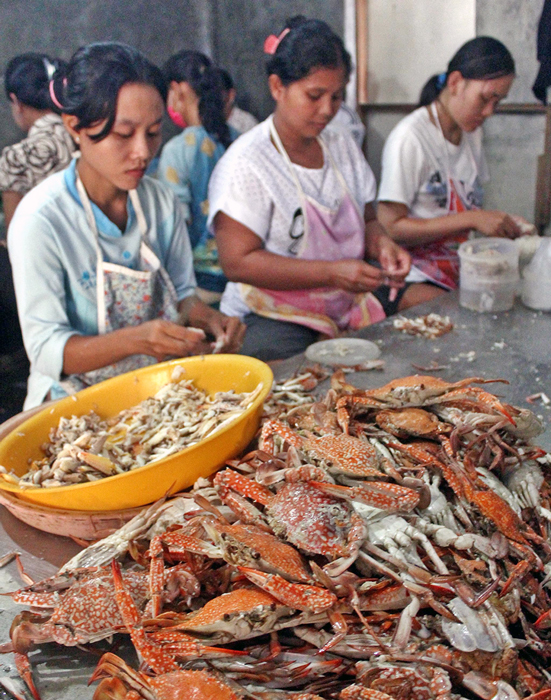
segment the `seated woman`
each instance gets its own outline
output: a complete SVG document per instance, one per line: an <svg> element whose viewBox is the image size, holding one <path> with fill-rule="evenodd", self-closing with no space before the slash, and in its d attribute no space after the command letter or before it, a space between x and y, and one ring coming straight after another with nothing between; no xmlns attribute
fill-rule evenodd
<svg viewBox="0 0 551 700"><path fill-rule="evenodd" d="M173 138L163 147L158 168L158 178L172 189L185 207L194 260L198 296L208 304L218 304L227 281L218 262L218 254L214 237L208 230L206 225L208 213L208 183L214 167L238 133L226 123L222 84L218 71L206 55L193 51L183 51L169 58L163 69L169 90L168 97L169 112L176 124L184 128L183 132Z"/></svg>
<svg viewBox="0 0 551 700"><path fill-rule="evenodd" d="M0 189L2 196L6 228L8 227L16 207L26 193L49 175L66 167L71 160L75 145L65 128L57 109L50 99L49 90L49 83L54 71L62 64L58 60L49 58L46 54L28 53L17 56L10 60L5 72L5 89L10 105L14 121L23 131L28 132L25 139L4 149L0 158Z"/></svg>
<svg viewBox="0 0 551 700"><path fill-rule="evenodd" d="M220 308L243 319L248 327L242 352L264 359L284 358L302 351L321 336L334 337L344 331L358 328L385 318L384 304L396 306L395 294L409 270L409 255L392 242L377 221L371 203L375 196L375 179L365 159L350 134L338 131L320 135L339 109L350 71L350 58L340 38L323 22L299 17L291 19L279 37L269 36L264 47L272 56L267 65L270 91L276 103L275 114L238 139L218 163L209 186L210 218L215 230L221 264L229 280Z"/></svg>
<svg viewBox="0 0 551 700"><path fill-rule="evenodd" d="M67 169L50 177L26 195L13 218L8 237L18 308L25 345L32 365L25 408L39 404L48 394L53 398L116 375L174 356L178 357L213 350L207 342L209 334L227 351L238 350L244 330L241 323L208 307L196 297L191 251L182 207L170 189L143 174L160 145L166 85L161 72L134 48L115 43L97 43L78 49L66 68L56 72L52 84L52 95L62 113L64 124L82 153Z"/></svg>
<svg viewBox="0 0 551 700"><path fill-rule="evenodd" d="M452 58L445 73L430 79L422 91L419 108L401 121L390 134L383 150L381 183L379 190L378 219L396 241L406 246L412 256L412 270L406 281L420 283L408 288L409 298L417 304L457 287L459 268L457 249L473 229L487 236L517 237L521 232L518 221L502 211L482 210L482 184L487 178L487 169L482 148L482 124L494 111L498 103L507 96L515 76L515 66L512 56L502 43L490 37L478 37L464 44Z"/></svg>

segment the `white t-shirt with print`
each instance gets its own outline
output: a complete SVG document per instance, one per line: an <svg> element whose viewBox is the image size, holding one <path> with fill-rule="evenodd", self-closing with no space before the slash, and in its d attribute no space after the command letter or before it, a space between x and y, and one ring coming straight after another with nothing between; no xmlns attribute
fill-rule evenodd
<svg viewBox="0 0 551 700"><path fill-rule="evenodd" d="M431 121L427 107L421 107L400 121L390 134L385 144L382 157L382 172L378 200L403 203L408 207L410 216L421 218L433 218L447 214L448 179L451 175L467 208L482 207L482 184L488 180L487 166L482 149L482 129L469 133L463 133L460 144L455 145L445 139L439 127Z"/></svg>
<svg viewBox="0 0 551 700"><path fill-rule="evenodd" d="M234 141L216 166L209 182L209 199L210 209L208 225L212 227L213 218L220 211L252 230L262 241L266 250L287 257L295 257L304 231L300 195L290 169L270 138L269 118ZM362 213L366 204L374 200L376 193L375 178L364 156L354 141L346 132L323 133L323 140L346 183L350 193ZM343 188L326 154L322 168L312 169L292 164L305 194L323 206L336 210L343 196ZM249 310L243 301L236 283L228 282L220 307L223 313L243 317Z"/></svg>

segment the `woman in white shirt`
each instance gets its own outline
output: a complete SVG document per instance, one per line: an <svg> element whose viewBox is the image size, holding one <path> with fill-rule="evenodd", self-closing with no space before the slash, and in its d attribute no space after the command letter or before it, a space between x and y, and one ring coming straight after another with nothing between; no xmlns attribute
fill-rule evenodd
<svg viewBox="0 0 551 700"><path fill-rule="evenodd" d="M502 43L490 37L478 37L463 45L450 61L446 72L431 78L423 88L419 108L400 122L389 135L383 151L381 180L378 198L378 219L395 240L407 247L412 256L412 270L406 281L421 283L407 290L408 299L416 304L458 287L458 246L473 229L487 236L517 237L521 233L518 220L501 211L482 210L482 185L487 179L487 170L482 147L482 124L494 111L498 103L507 96L515 76L515 66L512 56Z"/></svg>
<svg viewBox="0 0 551 700"><path fill-rule="evenodd" d="M80 158L33 189L20 203L10 226L8 242L23 337L31 365L25 408L39 404L48 394L53 398L165 358L213 351L213 338L226 352L238 350L244 329L241 323L210 308L196 297L192 257L182 205L168 188L144 174L160 145L166 86L161 71L135 49L118 43L97 43L78 49L65 70L55 72L50 91L63 116L64 125L80 148Z"/></svg>
<svg viewBox="0 0 551 700"><path fill-rule="evenodd" d="M359 328L385 317L384 304L393 303L409 269L409 255L390 240L376 219L371 203L375 196L375 179L359 148L348 134L337 132L320 135L339 109L350 71L350 58L341 40L324 22L297 17L290 20L281 35L268 37L264 50L272 56L267 65L270 91L276 103L275 114L236 140L217 164L209 184L210 221L216 234L220 261L229 280L220 307L226 313L240 316L248 327L242 352L264 359L283 358L302 351L320 336L335 337L342 331ZM372 294L377 289L381 299Z"/></svg>

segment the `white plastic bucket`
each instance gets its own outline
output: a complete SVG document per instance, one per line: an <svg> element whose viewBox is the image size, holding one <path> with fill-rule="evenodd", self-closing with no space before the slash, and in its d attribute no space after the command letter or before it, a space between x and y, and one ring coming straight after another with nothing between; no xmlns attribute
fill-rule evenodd
<svg viewBox="0 0 551 700"><path fill-rule="evenodd" d="M512 240L497 238L482 238L467 241L460 245L458 252L460 260L460 290L459 301L461 306L479 312L495 312L506 311L512 308L518 287L519 279L519 257L518 248Z"/></svg>

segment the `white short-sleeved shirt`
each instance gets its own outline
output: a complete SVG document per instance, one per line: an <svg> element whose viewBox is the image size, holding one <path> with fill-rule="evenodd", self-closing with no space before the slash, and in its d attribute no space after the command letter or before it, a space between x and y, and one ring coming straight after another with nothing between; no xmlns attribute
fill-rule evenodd
<svg viewBox="0 0 551 700"><path fill-rule="evenodd" d="M463 133L460 144L454 145L445 139L439 127L431 122L427 107L421 107L400 121L390 134L385 144L382 157L382 169L378 200L402 203L407 206L412 217L433 218L447 214L448 177L452 177L467 208L482 207L482 184L488 180L487 166L482 149L482 129L469 133Z"/></svg>
<svg viewBox="0 0 551 700"><path fill-rule="evenodd" d="M28 193L18 206L9 228L8 244L23 338L31 366L25 409L39 404L50 389L55 390L62 373L64 346L73 334L98 335L96 288L96 249L94 235L89 226L75 186L75 160L68 169L51 176ZM137 190L148 227L148 243L166 269L176 289L178 301L194 293L195 285L191 250L182 206L170 189L146 176L138 186ZM128 222L124 233L92 202L92 208L97 224L104 261L139 270L141 236L132 204L128 197Z"/></svg>
<svg viewBox="0 0 551 700"><path fill-rule="evenodd" d="M213 218L220 211L252 230L262 241L266 250L287 257L295 256L299 240L303 232L301 200L294 178L283 158L271 141L269 118L234 141L214 169L209 185L209 200L210 208L208 225L212 227ZM374 200L376 193L375 178L364 156L349 134L341 132L323 133L323 140L346 183L350 193L362 213L366 204ZM337 209L343 196L343 188L326 154L322 168L310 169L294 164L292 165L306 195L325 207ZM243 317L249 310L242 299L236 283L228 282L220 307L225 314Z"/></svg>

